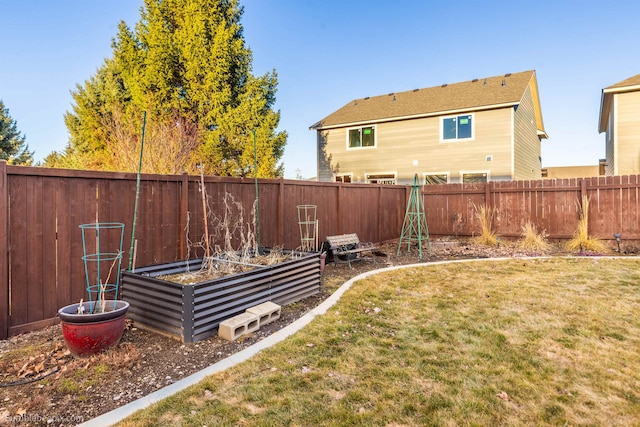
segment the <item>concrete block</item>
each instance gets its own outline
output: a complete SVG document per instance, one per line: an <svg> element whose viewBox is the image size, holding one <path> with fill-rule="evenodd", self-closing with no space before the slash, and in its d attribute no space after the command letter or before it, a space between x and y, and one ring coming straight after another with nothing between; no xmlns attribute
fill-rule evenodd
<svg viewBox="0 0 640 427"><path fill-rule="evenodd" d="M264 303L257 305L246 310L247 313L251 313L257 315L259 318L259 322L260 326L267 324L276 320L281 316L281 306L269 301Z"/></svg>
<svg viewBox="0 0 640 427"><path fill-rule="evenodd" d="M259 329L259 317L256 315L251 313L245 312L228 319L220 323L218 333L220 337L229 341L233 341L245 334L251 333Z"/></svg>

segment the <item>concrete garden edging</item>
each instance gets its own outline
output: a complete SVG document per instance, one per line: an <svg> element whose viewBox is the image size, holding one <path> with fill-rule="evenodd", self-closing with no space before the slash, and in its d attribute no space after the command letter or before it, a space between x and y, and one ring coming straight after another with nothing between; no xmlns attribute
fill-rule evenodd
<svg viewBox="0 0 640 427"><path fill-rule="evenodd" d="M441 261L394 266L366 272L350 279L338 288L335 292L319 305L295 321L278 331L247 348L202 370L157 391L121 407L80 424L79 427L105 427L118 423L138 411L146 408L203 380L208 376L221 372L245 361L262 351L282 341L295 333L311 322L317 316L324 315L354 283L380 273L409 268L428 267L447 264L477 262L505 261L521 259L531 260L557 258L585 258L583 257L560 257L540 256L542 257L504 258L490 258ZM626 259L635 257L604 256L599 258Z"/></svg>

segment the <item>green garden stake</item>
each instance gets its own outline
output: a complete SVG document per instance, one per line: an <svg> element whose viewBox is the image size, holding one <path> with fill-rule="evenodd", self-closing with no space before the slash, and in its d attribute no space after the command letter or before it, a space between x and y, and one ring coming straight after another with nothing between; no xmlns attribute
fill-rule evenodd
<svg viewBox="0 0 640 427"><path fill-rule="evenodd" d="M137 176L136 191L134 210L133 222L132 229L131 244L129 256L129 270L134 270L133 261L135 240L135 236L137 217L138 206L140 190L141 173L142 165L143 154L145 133L146 121L146 111L144 111L143 118L143 122L141 134L141 143L139 159L139 164Z"/></svg>

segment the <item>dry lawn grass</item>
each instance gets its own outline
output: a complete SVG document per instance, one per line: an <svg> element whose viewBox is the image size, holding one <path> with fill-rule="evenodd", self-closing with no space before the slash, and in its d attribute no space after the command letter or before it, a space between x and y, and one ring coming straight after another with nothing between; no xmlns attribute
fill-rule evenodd
<svg viewBox="0 0 640 427"><path fill-rule="evenodd" d="M238 366L214 376L123 421L120 426L164 425L253 426L288 425L304 426L475 425L637 425L640 418L640 260L634 259L574 258L549 258L470 262L423 266L378 274L355 283L332 309L295 335Z"/></svg>

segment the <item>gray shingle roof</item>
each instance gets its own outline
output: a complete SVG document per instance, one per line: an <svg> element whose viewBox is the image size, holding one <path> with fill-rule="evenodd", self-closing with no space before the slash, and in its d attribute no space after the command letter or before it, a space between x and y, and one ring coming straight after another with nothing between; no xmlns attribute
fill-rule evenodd
<svg viewBox="0 0 640 427"><path fill-rule="evenodd" d="M535 76L535 70L472 80L460 83L446 84L439 86L358 99L353 100L338 110L311 126L311 129L320 129L340 125L371 122L393 119L434 115L441 113L483 108L500 105L513 105L518 104L530 83Z"/></svg>
<svg viewBox="0 0 640 427"><path fill-rule="evenodd" d="M622 88L624 87L640 85L640 74L638 74L634 76L629 78L610 86L609 86L604 89Z"/></svg>

